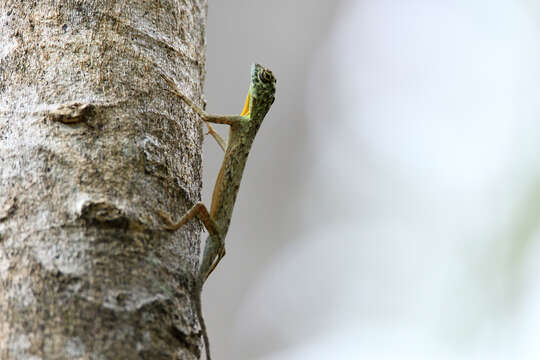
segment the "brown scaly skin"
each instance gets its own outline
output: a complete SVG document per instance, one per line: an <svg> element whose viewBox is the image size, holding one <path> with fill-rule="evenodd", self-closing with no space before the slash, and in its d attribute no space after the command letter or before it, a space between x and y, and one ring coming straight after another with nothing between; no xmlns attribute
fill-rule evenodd
<svg viewBox="0 0 540 360"><path fill-rule="evenodd" d="M199 270L198 280L194 295L205 343L207 360L210 360L209 343L201 310L200 296L203 284L225 254L224 240L228 231L233 210L245 166L252 144L260 126L275 99L275 89L276 79L271 71L258 64L253 64L251 68L251 80L245 107L241 115L211 115L206 113L181 93L177 89L172 80L162 76L172 89L175 94L181 98L197 112L208 127L210 132L225 151L223 162L215 184L210 211L207 210L204 204L198 203L189 210L177 223L173 222L167 214L159 212L160 216L167 222L167 229L174 231L179 229L188 221L195 216L201 220L209 232ZM210 127L209 122L230 125L230 132L226 149L222 138Z"/></svg>

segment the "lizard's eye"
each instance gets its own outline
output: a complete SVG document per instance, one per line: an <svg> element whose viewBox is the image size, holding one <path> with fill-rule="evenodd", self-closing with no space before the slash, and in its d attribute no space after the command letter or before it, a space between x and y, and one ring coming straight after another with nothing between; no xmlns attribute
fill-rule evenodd
<svg viewBox="0 0 540 360"><path fill-rule="evenodd" d="M269 83L272 81L273 77L272 73L271 72L267 70L260 71L258 76L260 81L264 83Z"/></svg>

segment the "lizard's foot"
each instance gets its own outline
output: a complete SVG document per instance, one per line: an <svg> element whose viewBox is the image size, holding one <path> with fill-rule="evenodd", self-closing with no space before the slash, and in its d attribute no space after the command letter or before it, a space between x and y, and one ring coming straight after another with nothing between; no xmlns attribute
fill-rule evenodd
<svg viewBox="0 0 540 360"><path fill-rule="evenodd" d="M160 218L164 221L166 225L163 227L167 230L172 231L176 230L175 228L175 224L172 220L168 214L162 211L159 210L156 212Z"/></svg>

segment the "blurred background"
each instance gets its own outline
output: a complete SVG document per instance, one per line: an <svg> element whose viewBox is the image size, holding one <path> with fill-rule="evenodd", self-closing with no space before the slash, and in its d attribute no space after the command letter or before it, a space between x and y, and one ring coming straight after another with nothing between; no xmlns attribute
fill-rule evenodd
<svg viewBox="0 0 540 360"><path fill-rule="evenodd" d="M277 98L259 133L251 153L227 239L227 255L207 283L202 300L214 356L220 359L540 359L540 137L540 6L536 0L425 0L259 1L249 0L209 1L206 97L210 113L240 113L249 82L249 64L258 62L272 68L278 80ZM205 138L204 201L208 204L222 154L213 139Z"/></svg>

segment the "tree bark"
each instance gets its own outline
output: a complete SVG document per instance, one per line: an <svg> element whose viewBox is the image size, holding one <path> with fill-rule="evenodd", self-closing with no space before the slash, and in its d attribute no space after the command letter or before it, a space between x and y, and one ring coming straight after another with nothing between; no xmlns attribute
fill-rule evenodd
<svg viewBox="0 0 540 360"><path fill-rule="evenodd" d="M183 231L172 234L162 230L156 210L170 212L175 219L200 198L202 132L199 120L187 106L172 95L160 73L172 78L187 96L196 100L202 98L207 0L3 0L0 5L0 359L196 359L201 353L200 327L190 294L198 261L200 225L191 221Z"/></svg>

